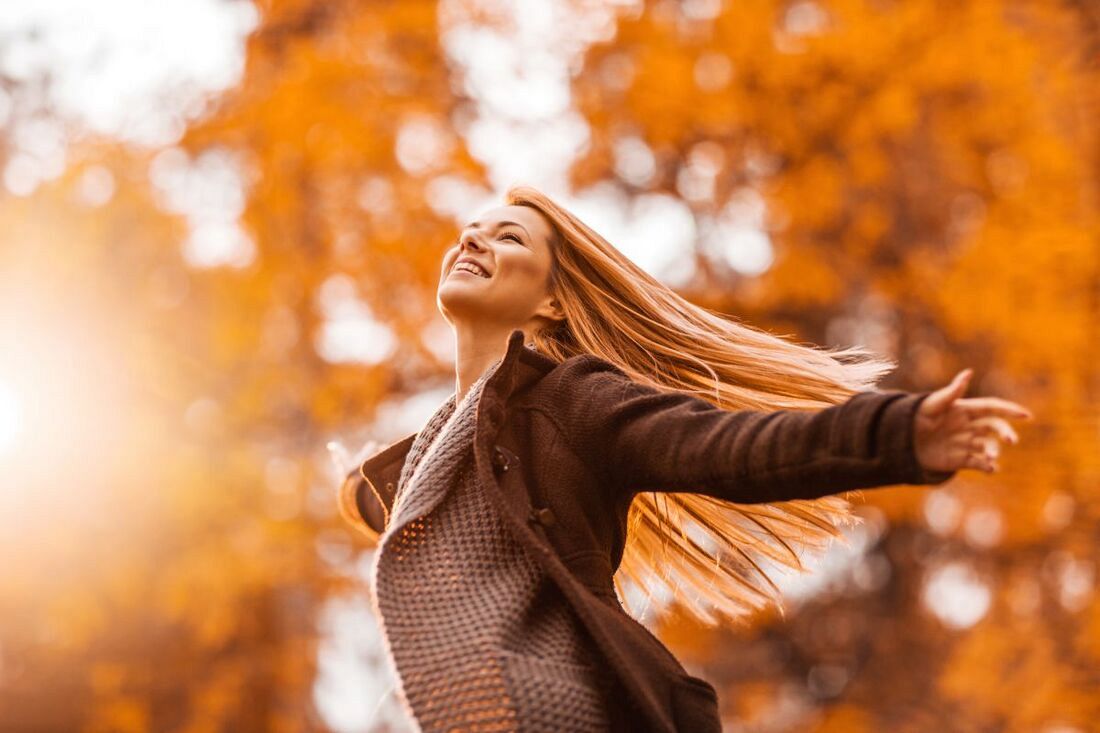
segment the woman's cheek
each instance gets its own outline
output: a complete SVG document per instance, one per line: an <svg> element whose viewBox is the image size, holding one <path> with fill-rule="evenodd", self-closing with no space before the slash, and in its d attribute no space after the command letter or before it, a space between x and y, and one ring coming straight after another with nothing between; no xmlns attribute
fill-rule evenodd
<svg viewBox="0 0 1100 733"><path fill-rule="evenodd" d="M522 281L526 288L541 282L540 275L541 269L538 262L531 258L523 258L513 262L508 263L508 268L514 275L518 281Z"/></svg>

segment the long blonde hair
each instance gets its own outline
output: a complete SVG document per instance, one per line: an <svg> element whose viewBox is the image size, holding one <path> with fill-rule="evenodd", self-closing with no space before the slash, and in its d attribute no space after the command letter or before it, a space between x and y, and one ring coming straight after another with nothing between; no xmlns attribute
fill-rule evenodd
<svg viewBox="0 0 1100 733"><path fill-rule="evenodd" d="M695 395L725 409L819 409L845 400L855 392L870 389L897 364L858 347L831 350L799 344L693 304L642 270L582 221L534 187L516 185L506 191L506 204L533 207L554 225L553 258L549 286L561 303L566 319L545 330L527 335L529 344L557 362L580 353L590 353L615 364L636 381L662 389ZM832 539L844 539L840 527L857 522L848 501L840 496L762 504L739 504L696 493L639 492L628 511L626 546L614 580L621 597L625 597L625 580L652 594L651 581L658 578L673 590L675 600L702 623L714 626L720 614L734 621L771 603L782 614L781 594L766 565L805 571L800 550L821 551Z"/></svg>

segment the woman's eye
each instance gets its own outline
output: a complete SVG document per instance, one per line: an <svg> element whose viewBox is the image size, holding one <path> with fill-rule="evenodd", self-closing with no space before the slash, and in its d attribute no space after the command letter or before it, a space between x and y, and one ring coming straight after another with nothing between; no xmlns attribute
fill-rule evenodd
<svg viewBox="0 0 1100 733"><path fill-rule="evenodd" d="M515 241L519 243L522 243L521 239L517 235L510 233L506 233L501 237L510 237Z"/></svg>

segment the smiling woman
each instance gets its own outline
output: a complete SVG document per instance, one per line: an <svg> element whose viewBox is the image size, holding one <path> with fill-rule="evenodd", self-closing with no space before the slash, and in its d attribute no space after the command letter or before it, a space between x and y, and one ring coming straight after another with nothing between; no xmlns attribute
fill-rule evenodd
<svg viewBox="0 0 1100 733"><path fill-rule="evenodd" d="M470 385L499 354L499 346L516 326L529 333L546 330L563 321L564 313L559 301L550 291L555 265L553 254L555 230L542 214L529 206L509 205L491 209L462 229L459 240L444 254L437 296L438 309L454 331L456 347L456 394L461 401Z"/></svg>
<svg viewBox="0 0 1100 733"><path fill-rule="evenodd" d="M534 188L510 188L506 205L482 213L443 255L436 303L456 335L456 389L421 430L371 454L345 482L340 507L380 544L373 568L374 600L408 708L425 731L446 730L475 718L511 730L686 730L710 733L720 730L716 690L691 674L617 602L613 578L649 588L654 576L678 588L678 599L707 624L715 612L733 618L780 598L765 563L804 569L802 549L822 547L850 519L848 502L829 494L883 485L943 483L962 466L992 471L996 440L1016 441L1005 418L1027 416L1023 407L997 398L962 400L969 370L935 393L869 390L890 364L856 348L835 352L799 345L696 307L651 277L578 219Z"/></svg>

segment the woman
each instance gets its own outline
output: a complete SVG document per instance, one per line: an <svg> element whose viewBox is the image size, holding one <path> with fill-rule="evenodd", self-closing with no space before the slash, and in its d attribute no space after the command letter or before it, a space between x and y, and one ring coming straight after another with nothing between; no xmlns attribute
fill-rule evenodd
<svg viewBox="0 0 1100 733"><path fill-rule="evenodd" d="M937 392L878 391L872 385L895 365L854 348L831 352L792 343L691 304L641 270L581 221L534 188L513 187L505 204L471 221L443 259L436 304L456 334L456 390L420 430L373 454L350 471L341 489L341 509L377 545L372 572L372 597L408 711L424 731L720 731L716 690L687 672L669 650L623 609L615 590L656 576L676 586L679 599L708 623L720 615L733 618L779 597L760 560L802 567L792 541L818 547L851 518L847 501L829 494L873 486L944 483L962 468L996 471L999 442L1019 441L1008 419L1031 417L1025 407L997 397L963 398L972 371L967 368Z"/></svg>

